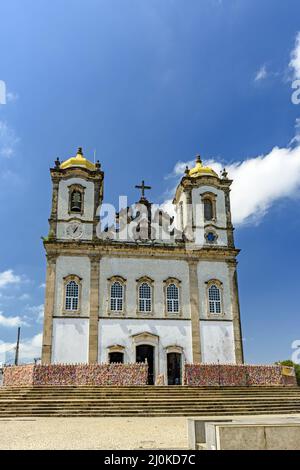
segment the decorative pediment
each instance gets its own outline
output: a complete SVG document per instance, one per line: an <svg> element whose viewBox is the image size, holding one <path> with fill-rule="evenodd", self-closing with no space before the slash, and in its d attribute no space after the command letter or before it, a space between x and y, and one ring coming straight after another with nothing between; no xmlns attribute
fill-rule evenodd
<svg viewBox="0 0 300 470"><path fill-rule="evenodd" d="M82 281L82 277L81 279L78 275L72 274L70 274L66 276L63 279L65 282L74 281L78 283L80 283Z"/></svg>
<svg viewBox="0 0 300 470"><path fill-rule="evenodd" d="M123 277L118 275L115 275L107 279L110 282L115 282L126 283L127 279Z"/></svg>
<svg viewBox="0 0 300 470"><path fill-rule="evenodd" d="M205 284L210 285L214 284L220 287L222 287L223 283L219 280L215 279L211 279L207 281L205 281Z"/></svg>
<svg viewBox="0 0 300 470"><path fill-rule="evenodd" d="M177 285L177 286L181 284L181 281L179 279L172 277L168 277L167 279L162 282L165 284L173 284Z"/></svg>
<svg viewBox="0 0 300 470"><path fill-rule="evenodd" d="M183 347L182 347L178 345L170 345L165 348L167 354L170 353L177 353L182 354L183 352Z"/></svg>
<svg viewBox="0 0 300 470"><path fill-rule="evenodd" d="M113 345L112 345L107 348L109 352L109 353L116 352L124 352L125 348L124 346L117 344Z"/></svg>
<svg viewBox="0 0 300 470"><path fill-rule="evenodd" d="M144 332L140 333L132 335L132 338L135 344L140 343L138 344L144 343L157 344L159 340L159 336L155 334L148 332Z"/></svg>
<svg viewBox="0 0 300 470"><path fill-rule="evenodd" d="M136 279L136 282L140 283L144 283L145 282L151 284L155 283L154 282L154 280L147 276L143 276L138 279Z"/></svg>

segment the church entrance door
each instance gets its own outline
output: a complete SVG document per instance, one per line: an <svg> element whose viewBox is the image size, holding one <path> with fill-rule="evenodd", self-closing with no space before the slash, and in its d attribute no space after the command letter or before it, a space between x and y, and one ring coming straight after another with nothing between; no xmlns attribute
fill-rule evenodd
<svg viewBox="0 0 300 470"><path fill-rule="evenodd" d="M182 354L173 352L167 354L167 359L168 381L168 385L181 385L181 355Z"/></svg>
<svg viewBox="0 0 300 470"><path fill-rule="evenodd" d="M154 346L148 345L139 345L137 346L136 347L136 362L143 362L147 361L148 365L148 384L153 386L154 382Z"/></svg>

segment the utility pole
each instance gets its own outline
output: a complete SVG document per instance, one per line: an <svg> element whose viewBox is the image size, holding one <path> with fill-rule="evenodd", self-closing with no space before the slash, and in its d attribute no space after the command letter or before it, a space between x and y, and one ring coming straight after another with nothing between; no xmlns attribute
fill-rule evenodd
<svg viewBox="0 0 300 470"><path fill-rule="evenodd" d="M15 353L15 365L18 365L19 355L19 350L20 336L20 332L21 328L19 327L18 326L17 341Z"/></svg>

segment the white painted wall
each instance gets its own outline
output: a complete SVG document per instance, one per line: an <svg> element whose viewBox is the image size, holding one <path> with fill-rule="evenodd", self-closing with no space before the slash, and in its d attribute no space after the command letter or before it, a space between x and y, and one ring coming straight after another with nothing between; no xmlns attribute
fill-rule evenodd
<svg viewBox="0 0 300 470"><path fill-rule="evenodd" d="M88 349L89 327L89 320L87 319L73 318L75 319L69 318L59 319L55 318L53 322L52 363L88 363Z"/></svg>
<svg viewBox="0 0 300 470"><path fill-rule="evenodd" d="M94 186L93 182L85 180L81 178L70 178L66 180L60 180L59 184L58 199L58 219L72 219L74 216L74 214L68 214L69 206L69 187L73 184L78 184L82 185L85 189L84 200L84 211L82 215L76 214L80 219L85 220L93 220L94 214Z"/></svg>
<svg viewBox="0 0 300 470"><path fill-rule="evenodd" d="M213 231L217 233L217 239L214 244L218 246L227 246L228 243L226 230L221 230L226 228L227 223L226 218L225 195L223 191L212 186L204 185L206 186L201 186L192 190L193 211L193 218L196 229L196 244L201 246L207 243L205 239L205 229L209 230L211 224L204 220L204 206L200 195L208 191L216 194L216 220L212 223L221 229L213 228Z"/></svg>
<svg viewBox="0 0 300 470"><path fill-rule="evenodd" d="M124 362L135 362L135 349L132 335L146 332L159 336L158 347L158 351L156 351L155 375L164 373L166 378L167 369L166 347L175 345L183 348L184 361L188 362L192 362L192 349L191 322L188 320L158 320L138 319L134 320L120 319L101 319L99 322L99 345L100 349L98 362L107 362L108 358L108 347L118 344L125 347Z"/></svg>
<svg viewBox="0 0 300 470"><path fill-rule="evenodd" d="M57 316L62 314L64 298L64 277L71 275L77 275L82 279L81 284L81 301L80 316L89 316L90 306L89 308L90 288L90 261L88 257L81 256L75 257L60 256L57 259L56 270L55 299L54 315Z"/></svg>
<svg viewBox="0 0 300 470"><path fill-rule="evenodd" d="M208 318L207 286L205 283L212 279L216 279L223 283L223 287L222 293L223 297L224 318L228 319L232 319L232 308L230 290L230 276L228 268L226 262L218 261L199 261L197 268L198 275L199 291L200 318Z"/></svg>
<svg viewBox="0 0 300 470"><path fill-rule="evenodd" d="M190 318L189 279L188 263L184 261L170 260L159 260L131 258L114 258L102 257L100 265L100 316L106 315L108 310L109 290L108 279L113 276L121 276L126 279L126 316L137 316L137 284L136 280L145 275L154 280L154 317L165 317L165 307L164 288L163 281L170 277L175 277L181 281L181 297L182 313L184 318Z"/></svg>
<svg viewBox="0 0 300 470"><path fill-rule="evenodd" d="M235 356L233 326L232 322L216 321L200 321L200 328L201 348L202 356L202 362L207 363L217 363L219 360L219 364L232 363L236 362Z"/></svg>
<svg viewBox="0 0 300 470"><path fill-rule="evenodd" d="M202 226L205 224L204 217L204 213L203 204L201 198L201 194L208 192L212 192L212 193L216 194L216 225L223 227L226 227L226 219L225 196L224 191L213 186L204 185L206 186L201 186L197 188L193 188L192 192L193 210L194 220L196 225ZM201 209L196 212L196 207L198 207Z"/></svg>

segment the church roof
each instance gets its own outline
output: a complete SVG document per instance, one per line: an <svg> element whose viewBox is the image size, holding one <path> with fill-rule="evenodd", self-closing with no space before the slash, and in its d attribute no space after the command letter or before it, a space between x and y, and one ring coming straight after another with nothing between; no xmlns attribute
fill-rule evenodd
<svg viewBox="0 0 300 470"><path fill-rule="evenodd" d="M80 148L79 146L77 152L76 156L71 157L60 164L60 169L64 169L72 167L81 167L85 168L89 170L96 170L96 165L91 162L84 157L81 146Z"/></svg>
<svg viewBox="0 0 300 470"><path fill-rule="evenodd" d="M209 167L203 166L200 156L201 155L197 155L195 167L191 169L187 169L186 174L190 177L197 177L203 175L207 175L218 176L214 170Z"/></svg>

